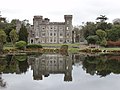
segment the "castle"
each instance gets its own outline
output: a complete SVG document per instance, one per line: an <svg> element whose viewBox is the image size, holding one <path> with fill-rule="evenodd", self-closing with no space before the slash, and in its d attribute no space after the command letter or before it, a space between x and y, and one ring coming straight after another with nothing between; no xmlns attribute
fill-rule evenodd
<svg viewBox="0 0 120 90"><path fill-rule="evenodd" d="M33 27L32 25L30 32L29 30L29 35L28 40L29 44L33 44L48 43L72 43L72 28L73 30L72 21L72 15L64 15L65 22L50 22L50 19L46 18L43 18L43 16L34 16L33 21Z"/></svg>

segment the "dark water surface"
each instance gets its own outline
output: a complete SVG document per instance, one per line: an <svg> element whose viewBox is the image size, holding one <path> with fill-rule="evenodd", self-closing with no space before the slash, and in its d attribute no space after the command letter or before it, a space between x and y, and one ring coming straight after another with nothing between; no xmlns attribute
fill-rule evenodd
<svg viewBox="0 0 120 90"><path fill-rule="evenodd" d="M43 55L18 56L14 56L10 55L5 57L6 58L0 58L0 90L120 90L120 55L97 55L77 54L61 55L59 54L41 54Z"/></svg>

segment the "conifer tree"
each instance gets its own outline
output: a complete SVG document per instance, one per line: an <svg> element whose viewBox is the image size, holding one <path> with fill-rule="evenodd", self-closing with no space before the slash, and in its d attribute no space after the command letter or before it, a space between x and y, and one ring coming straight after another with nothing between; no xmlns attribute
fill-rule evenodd
<svg viewBox="0 0 120 90"><path fill-rule="evenodd" d="M28 34L27 29L23 23L22 25L19 32L19 41L25 41L27 44L28 40Z"/></svg>

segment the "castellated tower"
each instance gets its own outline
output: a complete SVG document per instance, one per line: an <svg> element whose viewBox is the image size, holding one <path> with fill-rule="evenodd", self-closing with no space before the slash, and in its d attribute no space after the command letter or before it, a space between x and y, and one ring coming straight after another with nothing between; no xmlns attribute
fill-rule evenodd
<svg viewBox="0 0 120 90"><path fill-rule="evenodd" d="M39 26L42 22L43 18L43 16L34 16L33 21L33 28L35 33L34 42L35 44L39 43L40 35L40 30Z"/></svg>
<svg viewBox="0 0 120 90"><path fill-rule="evenodd" d="M65 23L65 43L72 43L72 32L73 28L72 23L72 15L64 15Z"/></svg>

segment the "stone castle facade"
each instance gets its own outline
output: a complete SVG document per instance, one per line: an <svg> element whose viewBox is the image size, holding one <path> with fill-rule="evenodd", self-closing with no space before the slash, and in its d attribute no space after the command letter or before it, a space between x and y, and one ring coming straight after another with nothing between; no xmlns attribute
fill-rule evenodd
<svg viewBox="0 0 120 90"><path fill-rule="evenodd" d="M72 15L64 15L65 22L50 22L50 19L46 18L43 19L43 16L34 16L33 21L33 27L32 25L30 32L29 30L29 35L28 40L29 44L33 44L48 43L72 43L72 28L73 30L72 21Z"/></svg>
<svg viewBox="0 0 120 90"><path fill-rule="evenodd" d="M53 54L43 54L40 56L36 57L30 56L28 57L29 61L28 60L29 64L31 61L31 68L33 71L33 79L36 80L42 80L44 79L43 76L46 77L50 76L52 74L64 74L64 81L72 81L72 55L66 56L67 55Z"/></svg>

